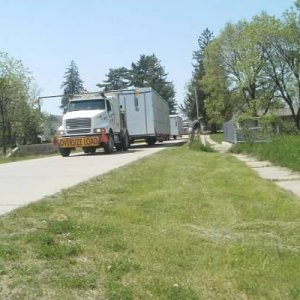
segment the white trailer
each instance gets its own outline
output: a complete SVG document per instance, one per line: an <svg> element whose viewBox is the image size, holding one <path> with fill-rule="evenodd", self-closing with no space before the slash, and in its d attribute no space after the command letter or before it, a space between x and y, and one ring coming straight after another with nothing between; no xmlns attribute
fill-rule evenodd
<svg viewBox="0 0 300 300"><path fill-rule="evenodd" d="M118 94L120 104L126 115L127 128L130 136L129 136L131 143L138 139L144 139L149 145L153 144L157 141L169 140L170 134L169 107L167 101L162 98L154 89L147 87L148 88L126 89L113 92Z"/></svg>
<svg viewBox="0 0 300 300"><path fill-rule="evenodd" d="M170 135L175 139L177 139L177 137L182 136L183 132L183 122L182 118L178 115L171 115L169 116L170 122Z"/></svg>

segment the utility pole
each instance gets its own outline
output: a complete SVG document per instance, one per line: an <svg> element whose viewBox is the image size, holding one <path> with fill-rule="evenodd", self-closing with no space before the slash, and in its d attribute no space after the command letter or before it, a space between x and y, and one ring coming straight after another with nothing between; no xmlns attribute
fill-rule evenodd
<svg viewBox="0 0 300 300"><path fill-rule="evenodd" d="M195 98L196 108L197 120L199 120L199 116L198 101L197 93L197 89L196 86L194 92L195 90Z"/></svg>
<svg viewBox="0 0 300 300"><path fill-rule="evenodd" d="M198 100L197 93L197 89L195 86L195 100L196 106L197 120L200 124L200 126L198 130L199 136L199 140L201 144L202 142L202 145L206 146L206 141L203 135L201 135L201 124L199 116Z"/></svg>

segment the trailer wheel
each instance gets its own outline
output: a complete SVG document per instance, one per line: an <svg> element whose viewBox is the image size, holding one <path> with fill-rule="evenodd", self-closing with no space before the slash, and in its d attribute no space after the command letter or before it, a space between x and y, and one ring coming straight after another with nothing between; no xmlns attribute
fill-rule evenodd
<svg viewBox="0 0 300 300"><path fill-rule="evenodd" d="M112 132L109 132L108 137L108 141L104 146L104 150L106 154L110 154L113 153L114 142L114 138Z"/></svg>
<svg viewBox="0 0 300 300"><path fill-rule="evenodd" d="M157 140L156 139L155 137L151 137L146 139L146 143L150 146L155 144Z"/></svg>
<svg viewBox="0 0 300 300"><path fill-rule="evenodd" d="M68 157L70 155L71 149L72 148L59 148L59 153L60 151L61 156L66 157Z"/></svg>
<svg viewBox="0 0 300 300"><path fill-rule="evenodd" d="M127 130L126 130L124 135L122 139L122 149L125 151L127 151L129 147L129 135Z"/></svg>

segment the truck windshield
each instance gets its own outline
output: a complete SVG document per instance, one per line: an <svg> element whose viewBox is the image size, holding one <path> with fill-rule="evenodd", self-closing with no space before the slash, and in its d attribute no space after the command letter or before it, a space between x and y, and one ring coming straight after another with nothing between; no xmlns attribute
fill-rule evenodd
<svg viewBox="0 0 300 300"><path fill-rule="evenodd" d="M90 110L104 110L105 108L105 100L103 99L94 99L90 100L85 100L73 101L69 102L68 109L69 112L73 111Z"/></svg>

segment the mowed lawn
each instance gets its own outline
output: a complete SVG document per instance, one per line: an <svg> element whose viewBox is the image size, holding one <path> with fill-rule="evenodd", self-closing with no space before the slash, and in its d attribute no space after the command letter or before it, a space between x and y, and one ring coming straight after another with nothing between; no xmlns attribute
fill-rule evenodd
<svg viewBox="0 0 300 300"><path fill-rule="evenodd" d="M185 145L177 148L170 148L152 156L62 192L0 218L0 299L197 299L300 299L300 199L279 189L271 182L258 178L254 172L228 154L220 154L190 150Z"/></svg>

